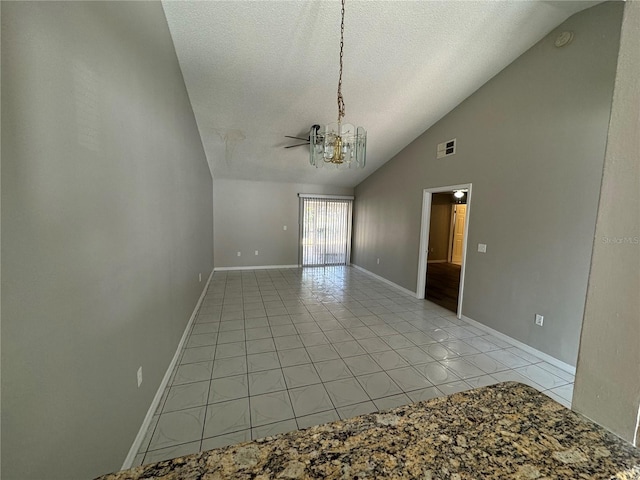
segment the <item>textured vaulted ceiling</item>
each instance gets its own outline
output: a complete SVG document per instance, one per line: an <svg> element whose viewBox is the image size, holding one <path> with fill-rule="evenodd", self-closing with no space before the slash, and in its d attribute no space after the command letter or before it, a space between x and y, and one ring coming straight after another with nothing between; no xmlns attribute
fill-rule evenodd
<svg viewBox="0 0 640 480"><path fill-rule="evenodd" d="M338 171L332 168L315 169L308 164L308 147L282 148L297 142L284 139L285 135L307 136L310 126L337 120L336 94L338 70L340 3L336 1L163 1L166 15L213 177L355 186L569 16L598 2L586 1L346 1L343 95L346 103L346 122L363 126L368 130L367 167L363 170Z"/></svg>

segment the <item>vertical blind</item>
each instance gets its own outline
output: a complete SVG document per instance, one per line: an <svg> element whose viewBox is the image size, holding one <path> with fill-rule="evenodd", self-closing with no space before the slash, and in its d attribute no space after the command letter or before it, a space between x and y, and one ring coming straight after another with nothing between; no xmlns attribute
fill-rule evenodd
<svg viewBox="0 0 640 480"><path fill-rule="evenodd" d="M335 265L346 265L350 263L352 205L353 201L352 197L345 197L313 196L300 194L301 227L300 232L300 245L301 265L306 266Z"/></svg>

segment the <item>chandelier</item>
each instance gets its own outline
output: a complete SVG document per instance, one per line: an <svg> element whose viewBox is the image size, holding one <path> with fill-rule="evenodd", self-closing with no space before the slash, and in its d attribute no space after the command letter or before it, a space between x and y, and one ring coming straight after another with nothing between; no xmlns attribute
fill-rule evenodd
<svg viewBox="0 0 640 480"><path fill-rule="evenodd" d="M343 60L345 0L342 0L341 19L340 54L339 59L340 63L338 87L337 91L338 119L336 123L330 123L324 126L316 125L312 126L310 132L310 164L318 168L322 167L325 163L334 165L338 168L364 168L366 157L366 130L362 127L354 127L353 124L341 123L346 111L341 89L342 85Z"/></svg>

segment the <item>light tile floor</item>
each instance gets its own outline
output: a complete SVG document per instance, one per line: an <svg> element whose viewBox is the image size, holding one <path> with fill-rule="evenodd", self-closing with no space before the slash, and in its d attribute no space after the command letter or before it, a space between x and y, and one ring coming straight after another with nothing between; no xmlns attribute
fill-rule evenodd
<svg viewBox="0 0 640 480"><path fill-rule="evenodd" d="M571 404L574 379L572 375L457 318L449 311L427 301L419 300L350 267L215 272L184 349L134 463L148 463L328 422L504 381L514 380L531 385L569 408Z"/></svg>

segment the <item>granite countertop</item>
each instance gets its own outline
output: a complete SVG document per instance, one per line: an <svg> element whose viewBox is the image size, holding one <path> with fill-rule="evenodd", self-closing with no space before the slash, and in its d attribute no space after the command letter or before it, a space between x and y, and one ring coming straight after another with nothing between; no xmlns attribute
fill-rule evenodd
<svg viewBox="0 0 640 480"><path fill-rule="evenodd" d="M332 423L147 465L104 476L99 480L169 479L173 480L270 479L294 479L298 478L335 479L387 478L404 479L640 479L640 451L598 426L530 387L517 383L507 382Z"/></svg>

